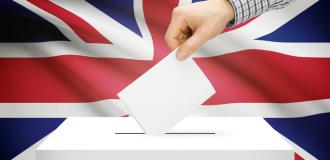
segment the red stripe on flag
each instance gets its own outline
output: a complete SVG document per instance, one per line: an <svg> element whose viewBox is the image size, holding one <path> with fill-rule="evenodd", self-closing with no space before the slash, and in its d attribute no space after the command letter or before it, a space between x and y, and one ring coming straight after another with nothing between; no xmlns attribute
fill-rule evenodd
<svg viewBox="0 0 330 160"><path fill-rule="evenodd" d="M201 58L196 60L213 85L217 89L217 94L210 98L205 104L219 104L245 102L294 102L330 98L330 69L330 58L307 58L295 57L269 51L259 50L247 50L215 57Z"/></svg>
<svg viewBox="0 0 330 160"><path fill-rule="evenodd" d="M305 159L301 157L301 156L296 153L295 152L294 159L295 160L303 160Z"/></svg>
<svg viewBox="0 0 330 160"><path fill-rule="evenodd" d="M0 102L88 102L111 98L117 98L116 94L144 72L150 67L151 61L139 61L119 59L92 58L72 55L73 56L62 56L46 58L14 58L0 59L0 73L1 77L0 82L0 86L1 90L0 95Z"/></svg>
<svg viewBox="0 0 330 160"><path fill-rule="evenodd" d="M139 61L119 59L96 58L76 56L72 55L46 58L6 58L0 59L0 73L1 77L0 82L0 102L87 102L108 99L117 98L116 94L141 75L152 66L156 62L148 61ZM323 99L330 98L330 58L300 58L267 51L253 50L248 50L210 58L195 59L218 92L205 104L218 104L248 102L292 102Z"/></svg>
<svg viewBox="0 0 330 160"><path fill-rule="evenodd" d="M156 62L160 60L171 52L164 40L165 34L167 30L169 24L171 20L172 11L178 4L178 0L144 0L143 3L144 11L147 25L151 34L154 46L154 59L152 59Z"/></svg>
<svg viewBox="0 0 330 160"><path fill-rule="evenodd" d="M99 43L110 44L112 43L108 40L101 34L92 26L81 18L73 13L63 8L48 0L27 0L31 3L47 12L48 12L53 15L65 22L81 39L88 43Z"/></svg>

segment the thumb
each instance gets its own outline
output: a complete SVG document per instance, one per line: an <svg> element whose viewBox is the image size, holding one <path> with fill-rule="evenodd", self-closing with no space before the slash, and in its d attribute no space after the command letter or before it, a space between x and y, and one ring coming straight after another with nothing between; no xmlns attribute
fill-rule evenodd
<svg viewBox="0 0 330 160"><path fill-rule="evenodd" d="M176 55L177 59L181 61L185 59L191 55L206 42L211 38L211 36L209 32L205 29L199 28L201 29L197 29L194 34L183 43L181 45L178 50Z"/></svg>

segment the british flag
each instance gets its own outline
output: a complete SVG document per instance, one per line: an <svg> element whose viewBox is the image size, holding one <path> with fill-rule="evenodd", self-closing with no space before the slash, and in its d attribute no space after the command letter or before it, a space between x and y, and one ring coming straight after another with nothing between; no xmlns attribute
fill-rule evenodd
<svg viewBox="0 0 330 160"><path fill-rule="evenodd" d="M125 116L127 112L116 94L123 89L164 57L170 52L163 39L174 7L195 2L190 0L109 0L105 1L91 0L0 0L0 16L2 21L0 28L0 159L32 159L34 149L44 137L65 121L65 117L80 116ZM215 88L217 93L203 104L203 109L196 115L211 116L262 116L276 130L281 133L296 150L296 159L330 159L330 84L330 17L328 0L300 0L284 9L268 12L246 23L227 29L224 33L207 42L194 56L194 60L198 64Z"/></svg>

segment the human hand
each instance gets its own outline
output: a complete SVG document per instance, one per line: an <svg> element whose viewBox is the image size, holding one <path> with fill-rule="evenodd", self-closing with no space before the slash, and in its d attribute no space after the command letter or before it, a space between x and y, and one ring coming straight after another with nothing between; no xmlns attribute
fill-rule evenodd
<svg viewBox="0 0 330 160"><path fill-rule="evenodd" d="M231 21L234 17L234 13L233 9L229 0L210 0L206 1L194 3L190 5L177 7L173 10L172 19L165 36L165 40L168 45L172 50L179 47L178 51L176 55L178 60L184 60L192 54L207 41L222 33L229 21Z"/></svg>

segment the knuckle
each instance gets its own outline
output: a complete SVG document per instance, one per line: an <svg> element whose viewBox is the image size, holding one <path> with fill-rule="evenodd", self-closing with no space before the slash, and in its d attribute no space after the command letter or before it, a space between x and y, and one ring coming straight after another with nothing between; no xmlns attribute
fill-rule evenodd
<svg viewBox="0 0 330 160"><path fill-rule="evenodd" d="M165 35L165 38L164 39L166 44L171 48L174 44L175 40L170 36L169 35Z"/></svg>
<svg viewBox="0 0 330 160"><path fill-rule="evenodd" d="M206 27L200 27L198 30L199 33L205 35L205 34L209 34L210 33L210 29Z"/></svg>
<svg viewBox="0 0 330 160"><path fill-rule="evenodd" d="M170 41L170 37L167 32L164 37L165 41L168 43Z"/></svg>
<svg viewBox="0 0 330 160"><path fill-rule="evenodd" d="M207 38L211 38L213 35L213 33L209 28L205 27L201 27L203 28L200 28L198 32L199 32L200 35Z"/></svg>
<svg viewBox="0 0 330 160"><path fill-rule="evenodd" d="M181 17L184 13L183 9L180 7L175 7L172 12L172 16L175 17Z"/></svg>
<svg viewBox="0 0 330 160"><path fill-rule="evenodd" d="M165 41L166 40L168 40L172 37L171 36L170 30L167 30L164 36Z"/></svg>
<svg viewBox="0 0 330 160"><path fill-rule="evenodd" d="M184 46L184 49L188 52L194 52L196 49L197 45L195 44L189 43L191 42L186 42Z"/></svg>

